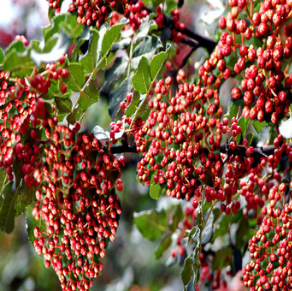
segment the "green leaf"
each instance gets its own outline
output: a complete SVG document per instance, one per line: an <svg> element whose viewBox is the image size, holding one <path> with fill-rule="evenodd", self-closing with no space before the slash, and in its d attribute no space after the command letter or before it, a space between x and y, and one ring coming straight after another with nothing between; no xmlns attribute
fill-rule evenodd
<svg viewBox="0 0 292 291"><path fill-rule="evenodd" d="M84 69L85 73L89 73L93 71L96 65L97 59L97 50L98 46L99 34L97 30L93 29L92 29L90 33L89 49L85 55L80 58L80 62Z"/></svg>
<svg viewBox="0 0 292 291"><path fill-rule="evenodd" d="M24 53L26 51L26 47L23 43L23 42L19 40L17 41L14 40L14 41L10 43L8 47L7 47L5 51L6 53L6 55L13 50L15 50L20 53Z"/></svg>
<svg viewBox="0 0 292 291"><path fill-rule="evenodd" d="M76 92L80 92L85 81L85 76L82 65L78 63L70 63L68 66L69 75L65 80L64 78L64 83L72 90Z"/></svg>
<svg viewBox="0 0 292 291"><path fill-rule="evenodd" d="M252 123L253 126L257 133L259 134L261 131L267 124L265 121L259 122L258 120L254 120Z"/></svg>
<svg viewBox="0 0 292 291"><path fill-rule="evenodd" d="M26 77L24 76L30 75L34 67L34 65L33 61L30 56L30 51L28 50L22 53L18 52L16 48L14 48L8 52L4 57L2 70L7 71L8 71L21 78Z"/></svg>
<svg viewBox="0 0 292 291"><path fill-rule="evenodd" d="M61 28L61 24L65 22L66 18L66 14L60 14L52 18L51 22L48 26L43 28L42 30L45 43L49 38L51 38L55 33L59 33Z"/></svg>
<svg viewBox="0 0 292 291"><path fill-rule="evenodd" d="M160 238L167 229L167 223L168 221L167 216L165 210L162 210L159 212L155 210L150 210L148 211L143 211L139 213L134 213L134 222L136 226L143 236L145 238L151 240L155 240Z"/></svg>
<svg viewBox="0 0 292 291"><path fill-rule="evenodd" d="M126 24L127 23L120 23L114 25L105 31L102 41L101 47L101 51L102 55L106 57L107 55L110 51L114 43L118 41L119 40L121 31Z"/></svg>
<svg viewBox="0 0 292 291"><path fill-rule="evenodd" d="M247 136L246 138L248 142L248 145L249 147L252 143L254 137L254 133L252 132L250 132Z"/></svg>
<svg viewBox="0 0 292 291"><path fill-rule="evenodd" d="M3 193L4 198L3 203L3 205L0 212L0 229L1 231L5 231L6 233L10 233L13 231L14 227L14 220L16 212L15 211L15 203L18 195L18 191L13 191L12 188L13 183L11 180L5 187Z"/></svg>
<svg viewBox="0 0 292 291"><path fill-rule="evenodd" d="M157 184L153 184L150 186L150 190L149 193L151 198L156 200L160 198L163 194L163 190L159 183L155 183Z"/></svg>
<svg viewBox="0 0 292 291"><path fill-rule="evenodd" d="M21 192L19 194L17 198L16 205L16 216L17 216L21 215L24 211L26 207L31 204L31 202L35 200L35 192L36 188L37 187L29 188L26 183L23 183Z"/></svg>
<svg viewBox="0 0 292 291"><path fill-rule="evenodd" d="M154 252L156 259L159 259L163 254L170 246L172 241L171 237L172 233L168 233L163 236L158 245L155 249L155 252Z"/></svg>
<svg viewBox="0 0 292 291"><path fill-rule="evenodd" d="M0 64L2 64L4 59L4 54L2 49L0 47Z"/></svg>
<svg viewBox="0 0 292 291"><path fill-rule="evenodd" d="M67 99L61 98L54 98L56 105L57 108L59 112L63 113L67 113L71 112L72 106L72 102L70 98L65 98Z"/></svg>
<svg viewBox="0 0 292 291"><path fill-rule="evenodd" d="M77 16L73 14L69 13L68 13L64 15L66 15L65 21L61 22L60 25L60 26L69 37L75 39L81 35L83 31L84 27L84 25L80 24L77 23Z"/></svg>
<svg viewBox="0 0 292 291"><path fill-rule="evenodd" d="M150 75L149 61L146 57L142 57L142 58L139 63L138 68L131 80L132 80L133 87L141 94L143 94L148 93L151 82Z"/></svg>
<svg viewBox="0 0 292 291"><path fill-rule="evenodd" d="M177 205L176 206L174 212L172 216L172 221L170 225L169 224L169 228L171 231L175 231L176 230L179 223L182 220L183 216L183 212L182 208L180 204L179 204Z"/></svg>
<svg viewBox="0 0 292 291"><path fill-rule="evenodd" d="M237 125L240 126L241 130L241 134L237 136L236 142L240 142L241 136L244 137L246 136L246 133L249 122L249 119L247 119L243 117L242 117L238 120Z"/></svg>
<svg viewBox="0 0 292 291"><path fill-rule="evenodd" d="M149 59L152 58L156 51L158 49L163 47L161 42L159 38L153 35L154 36L148 36L141 41L136 47L133 52L133 55L131 61L131 68L136 69L142 57L145 57Z"/></svg>
<svg viewBox="0 0 292 291"><path fill-rule="evenodd" d="M151 79L154 80L155 80L159 73L159 72L163 66L164 63L167 58L168 54L165 52L160 52L160 53L153 57L150 63L150 69Z"/></svg>
<svg viewBox="0 0 292 291"><path fill-rule="evenodd" d="M135 112L137 110L140 99L140 94L136 91L134 91L134 93L132 97L132 100L130 104L125 111L125 113L128 117L132 116Z"/></svg>
<svg viewBox="0 0 292 291"><path fill-rule="evenodd" d="M229 109L229 120L231 123L232 118L237 116L239 109L239 107L234 103L232 103Z"/></svg>
<svg viewBox="0 0 292 291"><path fill-rule="evenodd" d="M0 189L0 211L2 206L3 200L2 194L5 187L5 186L7 179L7 175L6 170L5 168L1 168L0 171L0 186L1 184Z"/></svg>
<svg viewBox="0 0 292 291"><path fill-rule="evenodd" d="M99 92L96 85L95 80L91 80L87 86L85 87L82 95L78 103L80 107L83 111L85 111L92 105L97 102L98 102L99 98Z"/></svg>
<svg viewBox="0 0 292 291"><path fill-rule="evenodd" d="M0 171L0 195L0 197L4 189L6 181L7 181L7 177L6 168L1 168Z"/></svg>
<svg viewBox="0 0 292 291"><path fill-rule="evenodd" d="M40 229L40 232L46 231L46 226L45 222L41 219L37 220L35 218L32 214L33 206L28 206L26 213L26 226L27 230L28 238L31 244L34 246L34 242L35 238L34 233L34 228L37 227Z"/></svg>
<svg viewBox="0 0 292 291"><path fill-rule="evenodd" d="M131 93L132 88L131 77L131 76L127 78L116 88L116 89L110 92L109 97L109 110L111 118L114 119L119 109L119 106L122 101L126 99L127 94Z"/></svg>
<svg viewBox="0 0 292 291"><path fill-rule="evenodd" d="M184 286L188 285L190 281L194 274L193 265L193 255L191 254L190 256L185 259L183 268L181 272L181 276Z"/></svg>

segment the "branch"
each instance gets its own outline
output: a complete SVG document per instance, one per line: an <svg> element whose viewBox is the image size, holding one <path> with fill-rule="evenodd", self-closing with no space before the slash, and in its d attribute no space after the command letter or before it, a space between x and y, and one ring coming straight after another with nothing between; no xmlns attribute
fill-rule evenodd
<svg viewBox="0 0 292 291"><path fill-rule="evenodd" d="M241 145L237 145L235 149L231 150L228 143L220 145L220 152L229 155L246 156L246 152L247 148L245 146ZM273 145L269 145L267 146L263 146L258 148L254 148L254 152L251 156L254 158L259 159L262 157L266 157L274 153L275 149L279 148ZM130 145L126 143L121 144L123 145L111 146L111 152L115 154L120 153L130 152L134 153L138 153L137 150L136 145ZM288 145L292 147L292 144Z"/></svg>
<svg viewBox="0 0 292 291"><path fill-rule="evenodd" d="M128 152L137 153L137 150L135 145L134 145L122 144L124 145L112 146L110 150L111 152L111 153L115 154Z"/></svg>
<svg viewBox="0 0 292 291"><path fill-rule="evenodd" d="M216 41L208 37L199 34L193 31L188 28L184 28L183 30L174 26L174 22L171 17L166 14L162 14L164 15L164 25L171 28L176 30L186 36L187 36L193 40L194 42L189 41L187 44L191 46L199 47L203 47L207 49L210 54L214 49L216 47L217 43ZM145 7L144 9L149 13L149 14L154 12L153 10ZM185 41L185 40L183 42L187 43Z"/></svg>

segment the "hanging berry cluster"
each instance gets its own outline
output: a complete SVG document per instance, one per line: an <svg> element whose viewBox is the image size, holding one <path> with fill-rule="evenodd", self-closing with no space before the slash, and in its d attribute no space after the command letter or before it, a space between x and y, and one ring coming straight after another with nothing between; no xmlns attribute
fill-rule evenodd
<svg viewBox="0 0 292 291"><path fill-rule="evenodd" d="M99 259L104 257L108 241L113 241L115 236L121 209L118 197L115 192L115 184L120 192L123 188L120 173L125 162L123 157L117 158L91 134L79 133L81 123L76 123L73 129L58 125L58 113L55 106L43 100L52 84L60 89L60 95L65 94L68 89L62 80L70 75L64 65L65 58L63 56L58 62L46 65L45 70L41 72L34 71L31 76L24 79L9 79L9 72L0 71L1 94L1 144L0 167L6 169L9 181L15 179L17 183L24 183L35 192L36 202L32 212L34 217L42 227L34 227L34 246L38 254L43 254L46 267L52 266L58 275L63 290L87 290L92 284L92 278L96 278L102 267Z"/></svg>
<svg viewBox="0 0 292 291"><path fill-rule="evenodd" d="M105 149L92 134L85 134L76 135L79 129L79 123L71 130L67 127L58 125L50 119L45 129L46 139L41 142L41 152L40 160L33 174L39 183L36 192L37 203L33 209L33 214L36 220L42 219L45 223L45 229L35 227L34 232L35 237L34 246L38 254L44 255L46 267L52 266L58 275L63 290L87 290L92 284L92 279L97 277L102 267L99 259L104 257L108 241L114 240L121 210L119 200L114 189L116 179L120 177L120 172L125 163L123 157L118 159ZM117 179L117 185L120 189L121 179Z"/></svg>
<svg viewBox="0 0 292 291"><path fill-rule="evenodd" d="M243 269L243 276L244 284L251 290L292 290L292 284L291 278L292 270L292 265L291 248L292 234L291 227L292 219L291 215L292 211L292 203L285 204L285 196L286 184L280 184L279 187L275 186L272 188L269 194L270 203L262 208L263 219L259 229L249 242L249 250L252 261Z"/></svg>

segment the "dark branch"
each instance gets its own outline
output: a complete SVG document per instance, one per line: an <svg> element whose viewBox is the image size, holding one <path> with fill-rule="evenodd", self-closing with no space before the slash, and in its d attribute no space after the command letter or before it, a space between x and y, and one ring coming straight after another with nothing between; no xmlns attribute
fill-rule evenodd
<svg viewBox="0 0 292 291"><path fill-rule="evenodd" d="M205 47L208 51L210 53L213 51L217 44L217 42L212 39L198 34L194 32L187 28L183 29L185 30L179 30L180 32L189 37L195 40L199 43L199 47Z"/></svg>
<svg viewBox="0 0 292 291"><path fill-rule="evenodd" d="M170 17L166 14L164 14L164 25L167 27L171 27L169 28L174 29L193 40L194 42L189 41L187 44L196 48L201 47L203 47L207 49L210 54L214 49L216 47L217 43L216 41L208 37L199 34L195 32L194 32L188 28L186 28L182 30L174 26L174 23L171 17ZM144 9L149 13L149 14L154 12L150 9L145 7ZM185 39L183 42L185 43Z"/></svg>
<svg viewBox="0 0 292 291"><path fill-rule="evenodd" d="M225 143L227 144L222 144L220 147L220 152L229 155L246 156L246 147L242 145L237 145L235 149L233 150L230 149L229 144ZM254 148L254 152L252 155L252 157L259 159L262 157L266 157L274 153L274 152L277 147L273 145L267 145L269 146L264 146L256 148ZM111 148L111 152L115 154L120 153L130 152L134 153L138 153L135 145L129 145L125 143L121 145L113 145Z"/></svg>
<svg viewBox="0 0 292 291"><path fill-rule="evenodd" d="M114 154L123 153L128 152L137 153L137 150L135 145L131 145L125 144L124 145L112 146L110 151Z"/></svg>

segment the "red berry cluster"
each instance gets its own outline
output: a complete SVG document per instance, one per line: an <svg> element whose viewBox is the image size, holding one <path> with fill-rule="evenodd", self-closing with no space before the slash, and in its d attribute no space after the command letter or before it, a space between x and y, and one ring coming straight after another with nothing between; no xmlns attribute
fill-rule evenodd
<svg viewBox="0 0 292 291"><path fill-rule="evenodd" d="M76 136L80 126L77 124L73 130L63 126L58 126L55 120L49 119L48 124L45 129L46 140L42 141L40 160L33 170L33 176L39 183L36 195L37 202L33 210L34 218L44 220L46 226L43 230L37 227L34 230L35 239L34 244L37 253L44 255L46 267L52 266L58 275L61 282L62 289L67 291L72 290L87 290L92 284L92 278L96 278L103 265L98 260L105 256L106 246L109 240L113 241L115 236L121 210L119 200L114 190L115 180L120 177L120 172L124 164L124 157L118 159L105 149L92 134L81 134ZM116 183L118 189L122 190L122 182L119 178Z"/></svg>
<svg viewBox="0 0 292 291"><path fill-rule="evenodd" d="M246 118L257 119L261 121L265 120L277 124L281 118L287 114L291 101L289 97L289 91L292 85L292 77L288 73L289 62L292 47L291 28L289 22L292 6L291 1L281 0L272 1L266 0L262 2L259 11L254 11L253 5L252 1L240 0L230 0L231 11L228 13L226 19L223 15L219 21L219 27L228 31L222 33L219 44L212 55L208 63L208 68L201 72L201 76L212 71L216 68L221 72L225 78L231 74L242 74L243 78L240 84L232 90L232 98L235 100L243 99L244 106L242 115ZM234 56L236 60L234 67L228 68L224 59L230 55ZM241 12L241 10L251 11L247 18ZM257 42L253 41L251 45L246 45L252 37L256 38Z"/></svg>
<svg viewBox="0 0 292 291"><path fill-rule="evenodd" d="M292 290L292 284L291 278L292 274L292 258L291 254L292 244L292 203L285 204L285 195L286 185L283 183L278 186L275 186L270 190L269 195L270 203L262 208L262 213L264 216L260 228L249 242L249 250L252 261L243 269L243 277L245 286L249 287L251 291L256 290Z"/></svg>
<svg viewBox="0 0 292 291"><path fill-rule="evenodd" d="M40 73L35 69L29 78L9 80L9 73L0 71L0 113L2 120L0 127L0 168L5 167L10 181L16 176L17 184L21 179L30 188L37 188L36 193L37 201L33 210L33 214L36 220L40 219L46 223L44 228L36 227L34 231L35 238L34 245L37 252L44 255L46 267L52 266L56 270L62 285L62 290L87 290L102 268L99 258L104 258L107 243L114 240L121 208L118 197L115 193L115 185L120 192L124 188L119 174L125 162L123 157L117 158L104 146L91 134L78 134L81 125L77 122L72 130L65 126L59 126L55 107L44 101L43 97L53 83L58 87L63 95L66 91L66 87L62 80L68 76L68 70L62 67L66 58L62 58L56 63L47 65L45 71ZM19 168L17 173L12 172Z"/></svg>
<svg viewBox="0 0 292 291"><path fill-rule="evenodd" d="M60 80L62 84L60 89L62 93L65 93L67 89L65 84L62 83L62 78L66 78L68 75L68 69L60 67L65 62L65 58L61 58L57 64L47 65L46 70L41 74L37 74L31 77L30 84L23 79L9 80L9 72L0 71L0 82L1 86L0 95L0 115L2 119L0 126L1 135L0 136L1 147L0 152L0 167L5 167L7 171L8 177L11 181L13 178L12 167L14 155L18 154L14 149L16 143L19 143L22 138L28 131L29 127L34 128L40 127L47 113L41 96L47 93L48 89L51 85L51 78L54 82ZM34 130L29 133L31 134L30 138L36 138L36 131ZM45 78L46 74L48 78Z"/></svg>
<svg viewBox="0 0 292 291"><path fill-rule="evenodd" d="M156 95L153 100L149 100L149 106L151 110L147 120L135 137L138 152L143 152L143 159L138 163L138 176L140 181L149 184L152 175L155 183L166 186L167 190L166 195L173 197L190 199L201 182L212 178L211 182L215 189L220 187L220 182L218 179L222 174L222 170L219 153L221 134L216 132L218 128L220 132L220 119L222 112L222 108L218 106L218 92L188 83L180 84L177 94L171 98L171 93L170 86L173 78L169 77L165 80L158 81L155 89ZM208 103L215 98L215 104Z"/></svg>
<svg viewBox="0 0 292 291"><path fill-rule="evenodd" d="M116 23L119 19L119 16L117 12L112 12L112 11L117 5L116 0L96 0L92 1L88 0L73 0L69 7L69 11L73 12L77 11L78 16L77 18L77 22L88 26L95 26L98 28L105 22L107 21L108 16L112 13L111 18L111 25ZM139 0L133 5L132 1L125 0L120 3L123 9L124 15L129 18L130 22L130 26L134 29L138 29L141 23L141 19L148 15L148 11L144 7L144 2Z"/></svg>
<svg viewBox="0 0 292 291"><path fill-rule="evenodd" d="M250 173L257 173L261 177L261 172L266 160L263 161L263 165L254 163L254 148L248 145L247 139L243 141L241 145L236 144L236 140L241 131L237 118L232 118L230 127L228 118L221 119L222 109L219 105L218 89L185 83L179 85L179 89L175 96L171 97L170 86L173 80L169 77L158 82L155 89L156 96L149 101L150 113L148 118L141 128L135 135L137 150L143 153L143 157L138 164L138 179L149 186L151 180L167 190L165 195L188 200L192 197L201 198L203 190L205 198L209 202L217 200L222 201L221 210L227 214L231 212L236 213L240 207L240 203L232 200L239 191L246 197L248 210L263 205L263 199L249 196L254 185L241 189L242 178ZM228 145L228 150L225 155L221 154L221 142L223 134L229 134L232 140ZM177 80L182 81L185 75L180 71ZM224 184L221 183L224 174Z"/></svg>

